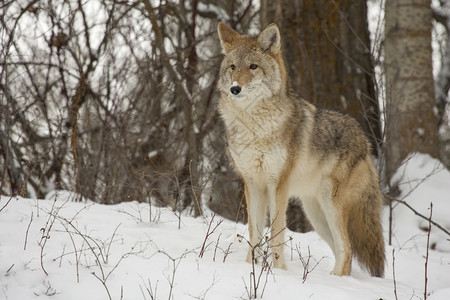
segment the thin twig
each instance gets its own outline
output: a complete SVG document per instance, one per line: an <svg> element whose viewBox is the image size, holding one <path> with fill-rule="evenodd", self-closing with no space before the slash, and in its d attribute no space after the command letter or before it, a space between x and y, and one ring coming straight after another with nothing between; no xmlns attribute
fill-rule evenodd
<svg viewBox="0 0 450 300"><path fill-rule="evenodd" d="M228 246L226 250L224 252L223 263L225 263L226 259L231 252L230 249L233 243L231 242Z"/></svg>
<svg viewBox="0 0 450 300"><path fill-rule="evenodd" d="M218 236L216 243L216 244L214 252L213 260L215 263L217 250L218 247L220 238L222 233L221 232Z"/></svg>
<svg viewBox="0 0 450 300"><path fill-rule="evenodd" d="M24 246L24 250L26 250L27 242L28 235L31 224L33 220L33 212L31 212L31 216L30 221L27 227L25 238Z"/></svg>
<svg viewBox="0 0 450 300"><path fill-rule="evenodd" d="M6 271L6 277L8 274L14 266L16 264L12 264L10 267L11 268L7 268L9 269Z"/></svg>
<svg viewBox="0 0 450 300"><path fill-rule="evenodd" d="M393 249L392 254L393 260L392 264L393 268L393 277L394 291L394 295L396 300L398 300L397 289L396 279L395 272L395 249Z"/></svg>
<svg viewBox="0 0 450 300"><path fill-rule="evenodd" d="M112 300L112 298L108 288L106 284L106 280L102 280L100 277L95 274L95 272L90 273L101 282L105 289L107 293L109 299Z"/></svg>
<svg viewBox="0 0 450 300"><path fill-rule="evenodd" d="M65 229L66 231L69 235L73 248L74 248L75 260L77 283L81 282L80 281L79 274L79 258L77 254L77 249L75 241L67 225L67 222L62 222L64 221L60 219L62 218L58 218L58 219L60 223ZM80 250L80 256L82 251L83 250ZM62 260L62 254L61 256L61 262Z"/></svg>
<svg viewBox="0 0 450 300"><path fill-rule="evenodd" d="M269 258L272 254L270 250L271 250L270 243L272 239L268 237L268 235L264 234L260 241L255 245L251 245L250 241L241 235L239 234L236 236L241 240L245 240L249 246L251 250L252 259L251 264L251 271L249 275L249 287L247 287L244 280L245 289L248 295L249 299L254 299L258 298L258 289L260 288L262 276L263 276L265 272L265 280L259 297L263 297L268 280L269 273L272 273L272 264L273 263L269 262ZM260 271L257 275L255 267L260 256L261 260L261 266ZM255 252L260 252L259 257L256 256L258 254Z"/></svg>
<svg viewBox="0 0 450 300"><path fill-rule="evenodd" d="M121 223L119 223L115 229L111 237L111 239L108 246L106 250L105 257L106 255L106 262L105 262L107 265L108 261L108 257L109 259L111 245L113 242L115 236L118 229L121 225Z"/></svg>
<svg viewBox="0 0 450 300"><path fill-rule="evenodd" d="M211 229L212 224L216 215L215 213L214 213L209 223L208 229L203 242L202 247L200 251L199 256L201 258L203 257L204 253L210 244L211 243L207 244L206 243L209 238L215 231L220 225L223 221L223 219L219 220L212 230Z"/></svg>
<svg viewBox="0 0 450 300"><path fill-rule="evenodd" d="M12 196L11 196L6 203L0 210L0 213L3 209L7 208L6 207L10 202L13 198Z"/></svg>
<svg viewBox="0 0 450 300"><path fill-rule="evenodd" d="M429 218L420 213L411 206L406 201L395 198L387 194L385 194L383 195L393 201L395 201L404 205L410 209L416 215L428 221L435 226L445 233L450 236L450 232L440 225Z"/></svg>
<svg viewBox="0 0 450 300"><path fill-rule="evenodd" d="M309 274L317 267L324 257L322 257L318 262L317 260L314 266L310 268L310 261L312 257L310 252L310 248L308 245L308 255L306 261L305 258L302 256L299 245L296 245L296 250L298 254L300 260L302 264L304 269L303 270L302 283L305 283Z"/></svg>
<svg viewBox="0 0 450 300"><path fill-rule="evenodd" d="M40 264L43 271L47 276L48 274L44 266L44 261L43 259L45 255L44 250L47 242L50 237L50 233L60 209L67 203L67 201L63 203L60 207L55 207L57 202L58 194L56 194L50 210L48 213L49 215L45 225L45 227L41 228L42 235L39 244L40 248Z"/></svg>
<svg viewBox="0 0 450 300"><path fill-rule="evenodd" d="M189 171L190 179L191 185L190 183L192 193L194 197L195 203L196 205L200 216L202 215L202 211L199 200L198 199L197 194L194 189L193 181L192 176L192 160L190 160L189 165Z"/></svg>
<svg viewBox="0 0 450 300"><path fill-rule="evenodd" d="M431 201L430 206L429 227L428 228L426 251L425 270L425 277L424 296L424 300L428 299L427 298L427 288L428 278L427 274L428 270L429 250L430 239L431 229L432 219L432 215L433 205Z"/></svg>

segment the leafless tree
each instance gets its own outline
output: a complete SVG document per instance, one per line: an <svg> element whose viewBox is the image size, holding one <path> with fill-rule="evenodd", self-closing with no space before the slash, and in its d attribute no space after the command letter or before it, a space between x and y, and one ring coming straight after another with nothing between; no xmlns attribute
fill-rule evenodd
<svg viewBox="0 0 450 300"><path fill-rule="evenodd" d="M214 1L96 1L3 1L0 20L2 31L0 87L1 115L0 138L2 174L1 193L23 193L43 197L50 190L57 188L76 190L80 196L104 203L112 203L129 200L145 201L151 199L162 205L171 205L176 209L192 207L195 215L201 214L202 191L211 177L211 169L217 168L223 154L223 139L217 136L221 133L215 106L215 88L220 51L215 35L217 21L220 20L247 28L255 14L251 1L234 1L225 4ZM214 149L208 145L213 139L217 145Z"/></svg>

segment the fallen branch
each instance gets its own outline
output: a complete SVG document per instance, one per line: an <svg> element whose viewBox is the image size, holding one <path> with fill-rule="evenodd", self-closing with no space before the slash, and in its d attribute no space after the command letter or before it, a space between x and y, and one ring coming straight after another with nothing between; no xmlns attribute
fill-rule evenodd
<svg viewBox="0 0 450 300"><path fill-rule="evenodd" d="M7 206L13 198L12 195L7 201L5 205L0 209L0 212L7 207Z"/></svg>
<svg viewBox="0 0 450 300"><path fill-rule="evenodd" d="M395 201L404 205L410 209L414 214L428 221L435 226L445 233L449 236L450 236L450 232L443 227L437 223L433 221L428 217L420 213L405 201L393 197L387 194L384 194L385 197L392 201Z"/></svg>

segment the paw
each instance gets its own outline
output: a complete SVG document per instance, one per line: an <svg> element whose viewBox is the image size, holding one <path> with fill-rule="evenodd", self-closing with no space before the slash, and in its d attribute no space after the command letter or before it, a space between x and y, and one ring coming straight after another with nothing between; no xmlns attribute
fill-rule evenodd
<svg viewBox="0 0 450 300"><path fill-rule="evenodd" d="M342 268L336 268L336 266L330 274L341 277L344 276L349 276L350 274L350 270L346 270Z"/></svg>
<svg viewBox="0 0 450 300"><path fill-rule="evenodd" d="M341 273L343 272L339 272L334 270L329 273L332 275L338 276L341 277L346 275Z"/></svg>

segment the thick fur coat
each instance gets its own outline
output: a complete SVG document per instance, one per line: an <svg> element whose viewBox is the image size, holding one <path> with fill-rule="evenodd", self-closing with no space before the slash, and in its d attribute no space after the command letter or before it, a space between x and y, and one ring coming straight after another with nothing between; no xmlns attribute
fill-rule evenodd
<svg viewBox="0 0 450 300"><path fill-rule="evenodd" d="M244 180L249 220L250 248L247 257L248 263L257 258L251 248L259 245L263 238L267 212L270 218L271 235L270 240L274 267L286 268L283 249L285 241L286 211L288 201L292 196L300 200L307 216L315 230L329 245L335 257L335 265L332 273L341 276L350 274L352 255L374 276L382 277L384 272L385 254L380 215L382 207L382 199L376 170L370 158L369 143L356 121L348 116L336 112L317 108L303 99L296 98L291 91L290 84L281 52L281 39L278 27L272 23L257 36L241 35L221 22L218 31L224 54L218 85L221 96L219 103L219 111L225 123L230 158L236 170Z"/></svg>

